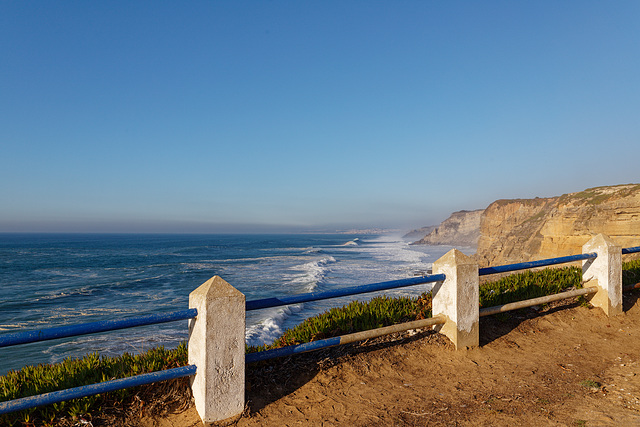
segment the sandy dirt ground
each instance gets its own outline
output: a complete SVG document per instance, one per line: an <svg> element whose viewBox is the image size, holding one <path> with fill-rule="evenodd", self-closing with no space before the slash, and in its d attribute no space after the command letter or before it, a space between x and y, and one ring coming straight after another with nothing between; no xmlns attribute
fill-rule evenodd
<svg viewBox="0 0 640 427"><path fill-rule="evenodd" d="M553 426L640 426L640 291L625 295L625 313L611 319L599 309L582 306L575 301L566 301L550 306L482 318L480 327L481 347L457 352L445 337L431 331L401 336L278 360L247 368L247 407L242 417L229 425L238 426L496 426L518 425ZM182 412L140 420L145 427L190 427L203 426L192 406Z"/></svg>

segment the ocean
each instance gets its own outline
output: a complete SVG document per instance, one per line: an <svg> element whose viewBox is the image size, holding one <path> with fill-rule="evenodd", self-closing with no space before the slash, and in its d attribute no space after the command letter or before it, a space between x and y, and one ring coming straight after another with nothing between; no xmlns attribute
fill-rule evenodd
<svg viewBox="0 0 640 427"><path fill-rule="evenodd" d="M432 263L451 248L444 246L410 246L400 236L341 234L249 235L53 234L0 234L0 334L187 309L189 293L214 275L218 275L246 295L247 300L325 290L410 277L426 272ZM67 357L80 357L93 352L113 356L126 352L139 353L160 345L173 348L188 338L187 321L169 323L9 347L0 349L0 374L32 364L58 362ZM396 290L247 312L246 342L252 345L270 343L285 330L298 324L306 318L356 299L365 300L377 295L417 295L431 288L426 284Z"/></svg>

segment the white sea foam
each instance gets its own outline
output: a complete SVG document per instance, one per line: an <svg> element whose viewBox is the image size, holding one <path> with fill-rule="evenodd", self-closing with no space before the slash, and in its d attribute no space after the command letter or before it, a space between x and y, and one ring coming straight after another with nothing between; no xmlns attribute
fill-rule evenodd
<svg viewBox="0 0 640 427"><path fill-rule="evenodd" d="M292 315L298 313L303 310L305 304L296 304L269 310L265 310L264 318L257 323L247 328L245 332L245 339L249 345L261 345L272 342L283 334L283 323Z"/></svg>
<svg viewBox="0 0 640 427"><path fill-rule="evenodd" d="M425 271L430 267L432 259L428 254L410 246L399 237L385 235L385 236L368 237L363 239L357 249L358 257L351 262L342 262L336 265L333 274L339 281L343 281L345 286L352 285L361 285L413 277ZM427 291L432 285L420 285L354 296L348 299L367 300L377 295L384 294L389 296L414 295ZM350 252L356 248L336 248L337 251ZM334 305L344 303L347 299L331 303Z"/></svg>
<svg viewBox="0 0 640 427"><path fill-rule="evenodd" d="M305 248L303 253L306 254L311 254L322 253L323 251L324 250L320 248L310 247L309 248Z"/></svg>
<svg viewBox="0 0 640 427"><path fill-rule="evenodd" d="M253 323L251 326L247 327L245 335L247 342L251 345L259 345L271 342L283 333L283 325L291 316L300 312L304 309L304 304L297 304L283 307L281 307L269 310L259 318L247 319L247 323ZM322 282L329 269L330 265L337 261L332 255L318 259L314 259L303 264L291 266L288 270L296 272L282 276L287 286L292 294L306 293L311 292L317 288L318 284Z"/></svg>
<svg viewBox="0 0 640 427"><path fill-rule="evenodd" d="M98 274L94 271L86 269L85 270L75 269L40 269L39 273L51 276L86 279L95 278L99 277Z"/></svg>
<svg viewBox="0 0 640 427"><path fill-rule="evenodd" d="M252 257L240 258L233 258L216 260L217 263L257 263L265 261L275 261L279 262L289 260L295 260L299 259L298 257L289 255L277 255L275 256Z"/></svg>
<svg viewBox="0 0 640 427"><path fill-rule="evenodd" d="M326 251L336 255L313 259L302 264L293 265L288 269L294 273L284 275L285 283L292 293L310 292L316 289L319 284L330 287L338 287L367 284L412 277L419 271L428 269L430 262L429 254L415 250L400 239L386 236L363 240L359 244L346 246L342 245L333 246ZM411 287L335 299L270 310L268 313L260 314L253 312L247 319L246 339L249 345L258 345L271 342L282 334L285 328L292 326L306 317L333 307L342 305L353 299L366 300L383 293L390 296L415 295L430 289L431 285L419 285ZM328 272L331 272L331 279L327 279ZM340 261L335 261L338 256Z"/></svg>
<svg viewBox="0 0 640 427"><path fill-rule="evenodd" d="M185 270L189 271L190 270L214 270L217 266L213 263L202 262L200 263L184 263L182 264Z"/></svg>
<svg viewBox="0 0 640 427"><path fill-rule="evenodd" d="M358 246L358 244L359 238L356 238L343 244L340 246Z"/></svg>
<svg viewBox="0 0 640 427"><path fill-rule="evenodd" d="M304 285L303 290L307 292L311 292L317 287L318 283L322 281L328 270L328 265L336 262L335 257L330 256L307 262L301 265L291 267L290 270L298 271L298 274L293 274L285 275L285 278L289 279L289 282L294 285Z"/></svg>
<svg viewBox="0 0 640 427"><path fill-rule="evenodd" d="M83 287L78 289L73 289L61 291L58 291L34 297L31 300L32 303L36 302L43 301L55 300L61 298L65 298L79 296L89 296L93 294L96 289L91 287Z"/></svg>

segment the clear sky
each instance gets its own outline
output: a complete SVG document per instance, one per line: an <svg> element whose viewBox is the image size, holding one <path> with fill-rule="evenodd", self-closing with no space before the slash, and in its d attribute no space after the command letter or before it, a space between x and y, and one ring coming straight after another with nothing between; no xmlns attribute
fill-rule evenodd
<svg viewBox="0 0 640 427"><path fill-rule="evenodd" d="M410 228L439 223L455 210L483 208L496 199L555 196L596 186L640 182L640 2L636 1L293 1L58 1L0 1L0 231L134 231L203 232L308 229L357 226Z"/></svg>

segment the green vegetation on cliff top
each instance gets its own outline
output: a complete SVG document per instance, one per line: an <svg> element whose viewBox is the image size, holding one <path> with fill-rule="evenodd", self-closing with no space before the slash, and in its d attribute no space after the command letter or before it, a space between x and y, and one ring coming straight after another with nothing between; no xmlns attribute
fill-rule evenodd
<svg viewBox="0 0 640 427"><path fill-rule="evenodd" d="M513 203L518 203L524 205L539 205L548 203L556 200L563 203L567 203L571 201L581 202L585 202L591 205L598 205L603 203L612 198L621 198L629 196L640 191L640 184L621 184L621 185L594 187L575 193L570 193L555 197L542 198L538 197L527 199L500 199L493 202L492 205L499 206L504 206Z"/></svg>
<svg viewBox="0 0 640 427"><path fill-rule="evenodd" d="M587 189L578 193L566 194L561 196L559 200L565 203L574 200L585 202L592 205L598 205L603 203L612 198L621 198L629 196L640 191L640 184L625 184L621 185L596 187Z"/></svg>

